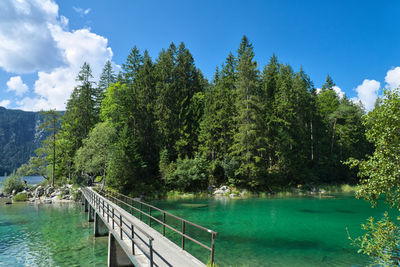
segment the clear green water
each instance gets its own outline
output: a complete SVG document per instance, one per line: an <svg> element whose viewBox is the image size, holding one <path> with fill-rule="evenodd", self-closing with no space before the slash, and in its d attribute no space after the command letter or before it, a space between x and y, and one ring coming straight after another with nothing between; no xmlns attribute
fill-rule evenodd
<svg viewBox="0 0 400 267"><path fill-rule="evenodd" d="M216 262L221 266L364 266L369 259L356 253L356 249L350 246L347 237L346 226L352 236L360 235L360 225L369 216L382 216L383 209L371 209L368 203L362 200L357 200L350 196L341 195L334 198L276 198L235 200L225 199L181 200L157 201L152 203L177 215L219 232L216 242ZM8 207L0 202L0 266L106 266L107 258L107 237L93 239L93 224L87 222L87 214L82 212L82 206L74 204L52 205L14 204ZM187 241L187 247L192 254L205 261L209 258L208 252ZM187 226L187 232L206 242L208 237ZM179 243L181 239L168 230L167 235ZM180 226L171 219L167 219L169 223ZM160 231L160 227L153 223Z"/></svg>
<svg viewBox="0 0 400 267"><path fill-rule="evenodd" d="M346 231L346 226L353 237L361 234L360 225L367 217L372 216L381 217L384 209L371 209L369 204L362 200L357 200L350 196L340 195L331 198L303 197L232 200L226 199L214 200L216 199L200 200L158 201L153 204L213 230L219 233L216 243L216 262L221 266L365 266L368 262L368 258L357 253L357 249L351 246ZM189 250L199 258L206 262L209 256L206 251L190 246ZM179 240L175 237L178 245Z"/></svg>
<svg viewBox="0 0 400 267"><path fill-rule="evenodd" d="M25 266L107 266L107 251L108 239L104 237L94 239L92 223L87 223L87 214L83 213L81 205L71 204L67 203L62 205L54 204L50 205L46 204L37 205L21 203L10 205L5 205L0 199L0 266L8 266L12 267Z"/></svg>

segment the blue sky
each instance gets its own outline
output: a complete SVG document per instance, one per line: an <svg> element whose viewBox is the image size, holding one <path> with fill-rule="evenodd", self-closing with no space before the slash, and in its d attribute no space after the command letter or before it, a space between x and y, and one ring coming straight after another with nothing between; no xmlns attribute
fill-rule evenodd
<svg viewBox="0 0 400 267"><path fill-rule="evenodd" d="M241 37L245 34L253 43L258 64L261 70L274 52L281 62L288 63L297 71L301 65L314 81L316 89L322 85L327 74L331 75L337 85L336 91L340 94L344 93L355 101L361 100L367 109L371 108L380 89L384 87L393 88L400 84L400 42L398 13L400 9L400 2L396 1L203 1L91 1L72 0L64 1L42 0L2 0L0 4L0 105L27 110L35 110L52 108L63 109L75 83L75 77L84 60L89 62L97 75L108 58L117 66L123 63L131 48L135 45L141 50L147 49L155 59L162 48L167 48L171 42L179 43L183 41L194 56L196 65L201 69L207 78L211 79L217 66L223 63L229 52L237 50Z"/></svg>

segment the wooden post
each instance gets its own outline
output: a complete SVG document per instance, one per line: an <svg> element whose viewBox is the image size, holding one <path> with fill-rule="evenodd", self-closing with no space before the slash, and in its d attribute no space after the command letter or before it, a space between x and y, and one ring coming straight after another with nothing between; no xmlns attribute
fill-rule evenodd
<svg viewBox="0 0 400 267"><path fill-rule="evenodd" d="M151 226L151 207L149 207L149 226Z"/></svg>
<svg viewBox="0 0 400 267"><path fill-rule="evenodd" d="M182 220L182 248L184 251L185 247L185 236L184 238L185 230L185 221Z"/></svg>
<svg viewBox="0 0 400 267"><path fill-rule="evenodd" d="M165 212L163 212L163 236L165 236L165 228L166 216Z"/></svg>

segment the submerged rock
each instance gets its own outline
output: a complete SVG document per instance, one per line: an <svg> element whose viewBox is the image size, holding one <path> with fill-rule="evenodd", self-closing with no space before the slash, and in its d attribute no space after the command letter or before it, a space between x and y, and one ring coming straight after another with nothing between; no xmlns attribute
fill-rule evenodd
<svg viewBox="0 0 400 267"><path fill-rule="evenodd" d="M43 200L43 203L46 204L51 204L52 203L52 199L49 199L47 198Z"/></svg>

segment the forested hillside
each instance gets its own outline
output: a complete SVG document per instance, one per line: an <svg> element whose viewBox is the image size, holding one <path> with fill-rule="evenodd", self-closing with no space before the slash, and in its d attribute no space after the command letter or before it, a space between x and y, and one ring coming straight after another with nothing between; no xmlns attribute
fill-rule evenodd
<svg viewBox="0 0 400 267"><path fill-rule="evenodd" d="M10 174L14 170L24 163L28 161L30 157L34 155L34 151L41 146L41 141L44 139L45 135L44 131L39 129L39 124L40 126L42 116L37 112L27 112L19 110L10 110L0 107L0 176L6 173Z"/></svg>
<svg viewBox="0 0 400 267"><path fill-rule="evenodd" d="M106 64L99 82L93 81L90 66L85 63L77 78L79 84L72 93L56 141L56 179L74 179L81 182L85 177L104 176L109 186L125 192L139 192L171 190L194 191L206 189L210 185L227 184L253 190L272 190L277 186L291 186L326 183L352 183L357 181L355 170L351 171L343 162L350 157L362 160L371 148L365 137L365 129L362 123L364 111L363 107L350 101L346 96L340 97L334 91L335 83L329 75L321 89L317 91L311 79L302 68L295 70L289 65L279 61L276 55L272 55L267 66L257 66L252 43L244 36L237 51L226 56L226 60L216 71L213 79L209 82L195 65L193 56L182 42L178 47L171 43L168 49L162 50L154 61L145 50L142 54L135 46L131 51L119 75L114 74L110 61ZM47 145L47 160L49 164L54 160Z"/></svg>

